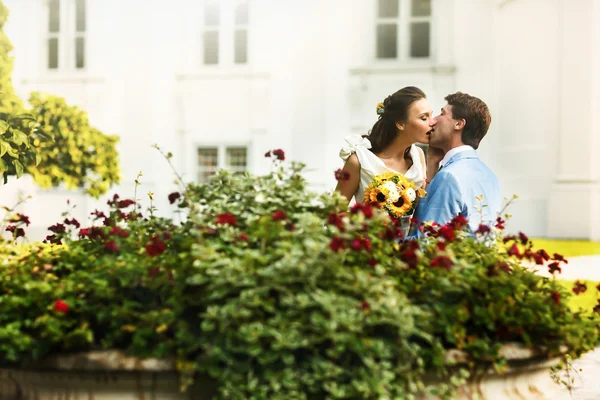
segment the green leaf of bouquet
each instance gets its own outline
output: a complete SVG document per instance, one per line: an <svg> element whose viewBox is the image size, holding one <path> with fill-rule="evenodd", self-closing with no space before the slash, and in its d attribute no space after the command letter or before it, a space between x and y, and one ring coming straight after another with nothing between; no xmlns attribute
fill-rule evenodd
<svg viewBox="0 0 600 400"><path fill-rule="evenodd" d="M11 120L25 120L36 121L36 120L35 116L29 113L22 113L24 114L19 114L11 117Z"/></svg>
<svg viewBox="0 0 600 400"><path fill-rule="evenodd" d="M0 134L4 134L9 128L9 126L7 122L2 120L0 120Z"/></svg>
<svg viewBox="0 0 600 400"><path fill-rule="evenodd" d="M5 161L1 158L0 159L0 174L4 174L7 170L8 172L8 167Z"/></svg>
<svg viewBox="0 0 600 400"><path fill-rule="evenodd" d="M2 140L0 140L0 157L4 156L4 155L7 151L10 146L8 143Z"/></svg>

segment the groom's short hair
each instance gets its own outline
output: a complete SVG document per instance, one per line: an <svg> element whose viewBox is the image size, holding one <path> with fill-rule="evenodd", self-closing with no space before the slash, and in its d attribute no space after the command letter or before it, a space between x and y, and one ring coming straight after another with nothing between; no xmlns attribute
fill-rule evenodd
<svg viewBox="0 0 600 400"><path fill-rule="evenodd" d="M452 108L452 115L454 119L465 119L466 123L462 133L462 141L465 145L469 145L476 149L478 148L480 142L487 133L491 122L491 116L488 107L483 101L478 98L462 92L456 92L445 97L445 99Z"/></svg>

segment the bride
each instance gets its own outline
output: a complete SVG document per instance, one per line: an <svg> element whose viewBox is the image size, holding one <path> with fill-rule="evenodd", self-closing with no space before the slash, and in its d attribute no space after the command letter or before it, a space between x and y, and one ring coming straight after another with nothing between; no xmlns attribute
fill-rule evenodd
<svg viewBox="0 0 600 400"><path fill-rule="evenodd" d="M427 181L427 173L424 152L415 143L429 143L429 134L432 122L432 108L423 91L415 87L404 87L386 98L383 103L379 103L377 107L378 120L374 125L368 135L363 136L356 134L345 137L346 144L340 151L340 156L345 163L343 169L350 178L346 180L339 180L336 189L351 202L353 196L356 202L364 202L364 192L375 176L387 172L399 173L415 183L416 188L425 188Z"/></svg>

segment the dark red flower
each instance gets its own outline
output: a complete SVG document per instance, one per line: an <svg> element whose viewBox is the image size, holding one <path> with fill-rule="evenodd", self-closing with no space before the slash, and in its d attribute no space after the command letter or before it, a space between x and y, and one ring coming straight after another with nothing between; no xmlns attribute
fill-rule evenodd
<svg viewBox="0 0 600 400"><path fill-rule="evenodd" d="M548 265L548 267L549 273L554 274L558 272L559 273L563 272L562 271L560 267L558 262L553 262Z"/></svg>
<svg viewBox="0 0 600 400"><path fill-rule="evenodd" d="M529 239L524 233L520 232L519 233L519 240L520 240L522 245L526 245L528 243Z"/></svg>
<svg viewBox="0 0 600 400"><path fill-rule="evenodd" d="M295 226L292 222L288 222L285 226L285 229L291 232L295 231Z"/></svg>
<svg viewBox="0 0 600 400"><path fill-rule="evenodd" d="M148 269L147 273L149 277L154 277L160 274L161 270L161 268L159 267L153 267Z"/></svg>
<svg viewBox="0 0 600 400"><path fill-rule="evenodd" d="M49 242L53 244L62 244L62 243L61 239L54 234L46 236L44 243Z"/></svg>
<svg viewBox="0 0 600 400"><path fill-rule="evenodd" d="M170 232L164 232L163 235L163 239L167 240L171 240L172 238L172 233Z"/></svg>
<svg viewBox="0 0 600 400"><path fill-rule="evenodd" d="M446 256L437 256L432 260L431 265L432 267L437 268L437 267L445 269L450 269L454 264L450 258Z"/></svg>
<svg viewBox="0 0 600 400"><path fill-rule="evenodd" d="M453 218L451 222L448 224L451 225L454 229L455 230L460 230L467 225L468 222L466 218L462 215L457 215L457 216Z"/></svg>
<svg viewBox="0 0 600 400"><path fill-rule="evenodd" d="M65 314L69 312L70 308L69 304L62 300L55 300L53 308L54 312Z"/></svg>
<svg viewBox="0 0 600 400"><path fill-rule="evenodd" d="M244 242L248 242L249 241L249 237L244 233L242 233L238 236L238 240L240 240Z"/></svg>
<svg viewBox="0 0 600 400"><path fill-rule="evenodd" d="M355 203L352 207L350 211L351 213L355 214L359 212L362 212L364 216L368 219L372 217L373 215L373 210L372 206L367 204L361 203Z"/></svg>
<svg viewBox="0 0 600 400"><path fill-rule="evenodd" d="M117 202L116 203L116 207L120 209L125 208L126 208L135 204L135 201L134 201L130 199L124 199L126 200L121 200Z"/></svg>
<svg viewBox="0 0 600 400"><path fill-rule="evenodd" d="M443 237L445 241L449 242L453 242L456 238L456 233L454 229L449 225L445 225L439 229L439 234Z"/></svg>
<svg viewBox="0 0 600 400"><path fill-rule="evenodd" d="M361 303L361 307L363 311L368 311L370 308L370 304L366 301L364 301Z"/></svg>
<svg viewBox="0 0 600 400"><path fill-rule="evenodd" d="M237 225L237 221L235 216L229 213L221 213L216 216L216 224L219 225L228 225L235 226Z"/></svg>
<svg viewBox="0 0 600 400"><path fill-rule="evenodd" d="M161 254L166 250L166 246L164 242L157 237L156 236L152 238L152 239L145 247L147 254L151 257L157 256Z"/></svg>
<svg viewBox="0 0 600 400"><path fill-rule="evenodd" d="M400 253L400 259L404 262L411 268L416 268L418 261L418 257L416 251L413 249L409 248L404 251Z"/></svg>
<svg viewBox="0 0 600 400"><path fill-rule="evenodd" d="M110 233L111 235L115 235L123 238L127 238L129 236L129 232L117 226L114 226Z"/></svg>
<svg viewBox="0 0 600 400"><path fill-rule="evenodd" d="M479 235L485 235L490 233L491 231L491 230L490 226L484 224L480 224L476 232L475 233Z"/></svg>
<svg viewBox="0 0 600 400"><path fill-rule="evenodd" d="M444 242L437 242L436 247L441 251L445 251L446 249L446 243Z"/></svg>
<svg viewBox="0 0 600 400"><path fill-rule="evenodd" d="M168 195L168 199L170 204L174 204L181 196L182 195L178 192L173 192Z"/></svg>
<svg viewBox="0 0 600 400"><path fill-rule="evenodd" d="M73 226L77 229L81 228L80 227L80 223L74 218L70 219L66 219L64 220L64 224Z"/></svg>
<svg viewBox="0 0 600 400"><path fill-rule="evenodd" d="M114 241L107 241L106 243L105 241L104 247L107 252L110 252L115 253L119 251L119 249L117 245Z"/></svg>
<svg viewBox="0 0 600 400"><path fill-rule="evenodd" d="M344 239L343 239L339 237L333 237L329 245L330 249L334 251L335 252L339 252L339 251L344 249Z"/></svg>
<svg viewBox="0 0 600 400"><path fill-rule="evenodd" d="M507 250L507 254L510 256L513 256L520 259L523 257L517 245L515 244L514 244Z"/></svg>
<svg viewBox="0 0 600 400"><path fill-rule="evenodd" d="M17 227L13 225L9 225L5 230L12 233L14 238L23 237L25 236L25 232L24 229Z"/></svg>
<svg viewBox="0 0 600 400"><path fill-rule="evenodd" d="M560 304L561 297L559 292L555 291L554 290L551 294L552 299L555 304Z"/></svg>
<svg viewBox="0 0 600 400"><path fill-rule="evenodd" d="M496 267L502 270L507 273L509 273L511 272L511 268L510 267L506 262L500 261L496 264Z"/></svg>
<svg viewBox="0 0 600 400"><path fill-rule="evenodd" d="M495 227L499 229L500 230L504 230L505 228L505 222L507 222L500 217L498 217L497 216L496 223Z"/></svg>
<svg viewBox="0 0 600 400"><path fill-rule="evenodd" d="M370 252L372 247L372 244L370 240L366 238L363 238L361 241L361 243L364 249L368 252Z"/></svg>
<svg viewBox="0 0 600 400"><path fill-rule="evenodd" d="M282 221L286 220L287 216L285 212L281 210L276 210L272 215L272 220L275 221Z"/></svg>
<svg viewBox="0 0 600 400"><path fill-rule="evenodd" d="M96 217L94 218L97 219L103 218L105 219L107 218L104 213L98 210L96 210L90 214Z"/></svg>
<svg viewBox="0 0 600 400"><path fill-rule="evenodd" d="M11 219L11 222L17 224L24 224L27 226L31 225L30 224L30 220L28 216L18 213Z"/></svg>
<svg viewBox="0 0 600 400"><path fill-rule="evenodd" d="M550 260L550 257L546 251L547 250L541 249L536 252L546 261Z"/></svg>
<svg viewBox="0 0 600 400"><path fill-rule="evenodd" d="M339 214L335 213L333 213L328 216L328 223L337 227L340 231L344 231L344 226L342 218Z"/></svg>
<svg viewBox="0 0 600 400"><path fill-rule="evenodd" d="M585 292L587 289L587 285L584 283L577 280L575 283L573 289L572 287L573 294L574 292L577 296L578 295Z"/></svg>
<svg viewBox="0 0 600 400"><path fill-rule="evenodd" d="M278 160L283 161L285 160L285 154L283 150L281 149L276 149L272 151L272 155Z"/></svg>
<svg viewBox="0 0 600 400"><path fill-rule="evenodd" d="M567 264L568 264L568 260L566 259L561 255L560 254L554 253L553 258L553 260L566 263Z"/></svg>
<svg viewBox="0 0 600 400"><path fill-rule="evenodd" d="M349 172L342 169L337 169L335 172L335 179L338 181L348 181L350 178L350 174Z"/></svg>
<svg viewBox="0 0 600 400"><path fill-rule="evenodd" d="M265 153L264 156L264 157L269 158L267 157L271 157L271 151L269 151Z"/></svg>
<svg viewBox="0 0 600 400"><path fill-rule="evenodd" d="M66 231L66 227L62 224L58 223L49 227L48 226L48 230L57 234L63 233Z"/></svg>
<svg viewBox="0 0 600 400"><path fill-rule="evenodd" d="M377 260L375 258L371 258L368 262L369 265L373 267L377 265Z"/></svg>

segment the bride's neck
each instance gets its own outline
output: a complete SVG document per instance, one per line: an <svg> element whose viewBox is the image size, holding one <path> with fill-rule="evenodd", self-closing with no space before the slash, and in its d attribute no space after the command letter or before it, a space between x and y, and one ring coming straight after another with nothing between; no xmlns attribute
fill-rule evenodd
<svg viewBox="0 0 600 400"><path fill-rule="evenodd" d="M382 158L391 158L399 160L405 158L405 155L413 143L407 138L402 136L406 135L398 135L391 144L381 151L378 156Z"/></svg>

